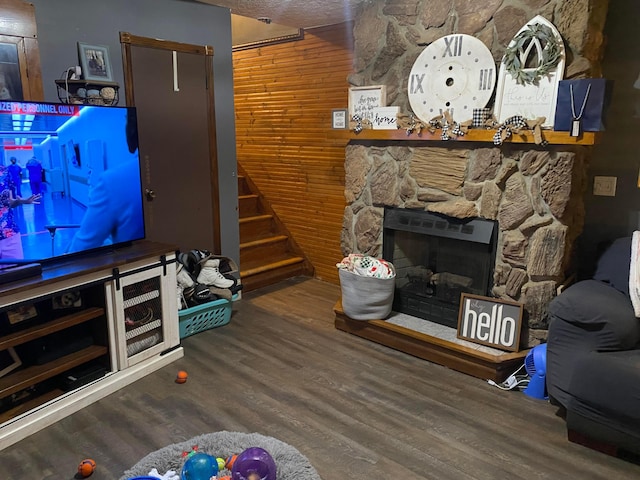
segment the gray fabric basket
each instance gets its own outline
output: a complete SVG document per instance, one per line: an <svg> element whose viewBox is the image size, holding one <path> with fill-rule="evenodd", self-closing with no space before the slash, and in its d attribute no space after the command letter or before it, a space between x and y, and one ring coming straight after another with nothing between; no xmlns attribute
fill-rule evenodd
<svg viewBox="0 0 640 480"><path fill-rule="evenodd" d="M361 276L345 269L339 269L339 273L342 295L342 305L344 313L353 320L382 320L387 318L391 312L395 288L395 277L385 279Z"/></svg>

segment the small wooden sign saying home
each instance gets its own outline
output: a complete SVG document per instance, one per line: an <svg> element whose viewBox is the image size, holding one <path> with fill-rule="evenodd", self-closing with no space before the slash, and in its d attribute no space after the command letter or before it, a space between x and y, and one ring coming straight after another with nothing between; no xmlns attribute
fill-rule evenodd
<svg viewBox="0 0 640 480"><path fill-rule="evenodd" d="M518 303L494 298L462 293L458 321L457 337L464 340L485 345L504 350L517 352L519 348L520 334L523 312L523 305Z"/></svg>

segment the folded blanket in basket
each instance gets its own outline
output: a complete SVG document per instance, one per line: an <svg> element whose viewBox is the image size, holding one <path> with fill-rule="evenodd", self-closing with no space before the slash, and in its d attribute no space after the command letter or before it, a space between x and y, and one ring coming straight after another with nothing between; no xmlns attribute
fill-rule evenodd
<svg viewBox="0 0 640 480"><path fill-rule="evenodd" d="M391 263L383 259L379 259L367 255L359 254L350 254L337 264L336 263L337 268L347 270L364 277L382 278L382 279L395 277L395 268Z"/></svg>

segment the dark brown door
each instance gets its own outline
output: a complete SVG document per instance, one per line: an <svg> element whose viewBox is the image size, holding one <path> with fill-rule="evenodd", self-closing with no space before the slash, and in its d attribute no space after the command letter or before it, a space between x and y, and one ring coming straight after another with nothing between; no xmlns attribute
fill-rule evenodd
<svg viewBox="0 0 640 480"><path fill-rule="evenodd" d="M212 47L195 46L139 37L121 33L123 52L127 105L137 107L138 131L143 180L146 239L175 244L183 251L199 248L219 253L220 243L218 181L213 100Z"/></svg>

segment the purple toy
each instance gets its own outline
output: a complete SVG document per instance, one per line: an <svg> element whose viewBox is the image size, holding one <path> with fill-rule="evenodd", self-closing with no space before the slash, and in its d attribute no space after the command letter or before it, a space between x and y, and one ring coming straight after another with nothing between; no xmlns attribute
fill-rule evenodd
<svg viewBox="0 0 640 480"><path fill-rule="evenodd" d="M276 480L276 465L271 455L264 449L257 447L251 447L239 454L232 468L232 480Z"/></svg>

